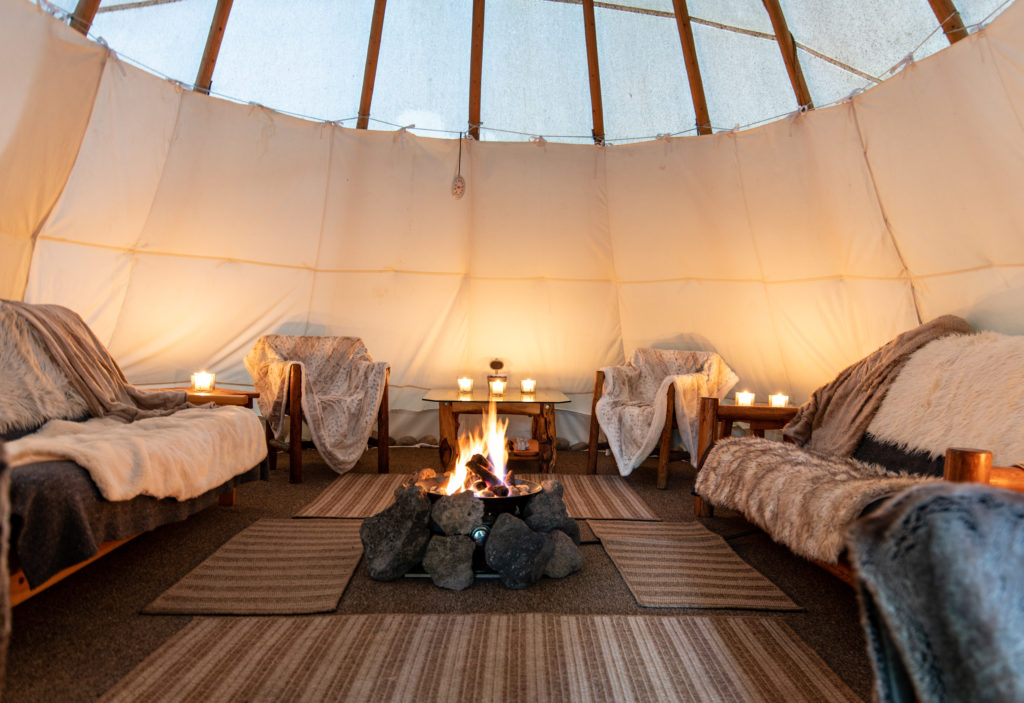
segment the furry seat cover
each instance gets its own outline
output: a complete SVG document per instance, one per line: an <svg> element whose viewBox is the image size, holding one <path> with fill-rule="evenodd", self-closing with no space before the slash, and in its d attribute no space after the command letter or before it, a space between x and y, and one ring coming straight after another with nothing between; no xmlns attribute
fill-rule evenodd
<svg viewBox="0 0 1024 703"><path fill-rule="evenodd" d="M988 486L944 482L910 489L855 525L849 535L851 560L857 569L860 601L876 683L876 699L883 702L908 701L986 701L1006 703L1024 701L1024 593L1021 576L1024 572L1024 495Z"/></svg>
<svg viewBox="0 0 1024 703"><path fill-rule="evenodd" d="M767 532L772 538L801 556L835 564L844 548L847 528L872 501L921 483L938 479L890 472L876 465L864 464L852 459L831 457L785 443L756 438L732 438L714 445L697 477L695 490L714 505L739 511L751 522Z"/></svg>

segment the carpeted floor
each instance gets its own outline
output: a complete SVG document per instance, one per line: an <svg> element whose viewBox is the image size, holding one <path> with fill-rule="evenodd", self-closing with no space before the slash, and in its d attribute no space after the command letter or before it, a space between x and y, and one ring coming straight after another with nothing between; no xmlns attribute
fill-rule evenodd
<svg viewBox="0 0 1024 703"><path fill-rule="evenodd" d="M14 608L5 701L91 701L112 687L150 653L193 620L188 616L140 614L144 607L239 532L261 518L287 518L306 505L337 478L310 449L304 455L304 484L289 485L286 468L278 469L270 481L241 486L233 508L215 506L187 520L141 536L45 592ZM382 584L371 580L360 563L335 612L343 614L378 613L438 614L453 613L542 613L587 615L704 616L748 614L752 612L640 608L600 544L583 546L586 562L583 572L562 581L546 579L528 590L508 591L495 581L480 581L464 592L445 591L417 578ZM740 556L768 577L805 610L798 612L759 612L784 621L862 698L870 700L871 676L853 590L815 566L796 557L739 518L725 516L702 522L723 537ZM649 460L626 480L660 518L671 521L692 520L692 469L683 462L672 462L668 490L655 489L656 460ZM406 472L439 463L436 449L392 448L392 472ZM558 472L584 473L586 452L559 452ZM355 470L370 473L376 470L376 450L369 450ZM598 469L601 474L615 474L612 458L601 456Z"/></svg>

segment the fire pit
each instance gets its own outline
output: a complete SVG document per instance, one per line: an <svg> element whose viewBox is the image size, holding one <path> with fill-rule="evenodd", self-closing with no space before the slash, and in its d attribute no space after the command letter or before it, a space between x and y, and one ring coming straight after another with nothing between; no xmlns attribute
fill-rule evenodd
<svg viewBox="0 0 1024 703"><path fill-rule="evenodd" d="M579 526L567 514L559 481L545 481L541 484L516 479L507 468L508 446L504 435L508 421L498 423L493 402L485 419L485 432L460 437L460 455L452 472L439 476L430 468L412 475L396 493L395 503L363 523L360 531L370 577L381 581L426 572L437 586L458 590L470 586L480 571L488 569L509 588L524 588L544 576L561 578L582 568L583 557L579 550Z"/></svg>

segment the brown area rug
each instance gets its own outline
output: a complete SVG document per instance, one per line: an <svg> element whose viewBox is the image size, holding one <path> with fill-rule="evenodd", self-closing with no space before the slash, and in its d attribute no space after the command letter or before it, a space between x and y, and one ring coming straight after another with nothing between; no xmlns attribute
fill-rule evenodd
<svg viewBox="0 0 1024 703"><path fill-rule="evenodd" d="M365 518L376 514L390 505L394 500L393 492L409 474L377 474L345 473L335 480L315 499L296 513L294 517L341 518Z"/></svg>
<svg viewBox="0 0 1024 703"><path fill-rule="evenodd" d="M259 520L235 536L141 611L148 614L229 614L236 615L320 613L334 611L362 554L362 545L359 536L360 521L350 520L296 520L284 518Z"/></svg>
<svg viewBox="0 0 1024 703"><path fill-rule="evenodd" d="M588 521L640 606L653 607L723 608L777 610L802 610L775 585L736 554L722 538L696 522L655 524L618 521Z"/></svg>
<svg viewBox="0 0 1024 703"><path fill-rule="evenodd" d="M621 476L556 474L517 474L518 478L538 482L551 479L559 480L564 488L564 498L569 516L578 519L606 519L656 521L660 519Z"/></svg>
<svg viewBox="0 0 1024 703"><path fill-rule="evenodd" d="M105 702L310 701L473 701L589 702L612 701L741 701L834 702L859 700L831 669L778 618L732 617L520 614L516 615L359 615L292 618L196 618L102 697Z"/></svg>

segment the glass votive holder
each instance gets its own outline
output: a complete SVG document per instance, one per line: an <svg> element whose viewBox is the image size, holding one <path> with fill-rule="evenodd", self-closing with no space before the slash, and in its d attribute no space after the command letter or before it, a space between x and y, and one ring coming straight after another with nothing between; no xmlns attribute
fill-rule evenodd
<svg viewBox="0 0 1024 703"><path fill-rule="evenodd" d="M472 393L474 383L472 378L468 377L461 377L457 379L458 389L460 393Z"/></svg>
<svg viewBox="0 0 1024 703"><path fill-rule="evenodd" d="M520 384L521 388L521 392L524 394L533 394L536 390L536 380L528 378L526 379L522 379Z"/></svg>
<svg viewBox="0 0 1024 703"><path fill-rule="evenodd" d="M504 394L507 383L506 379L497 378L489 380L489 391L492 396L501 396Z"/></svg>
<svg viewBox="0 0 1024 703"><path fill-rule="evenodd" d="M780 392L769 396L769 399L771 407L786 407L788 403L788 396Z"/></svg>
<svg viewBox="0 0 1024 703"><path fill-rule="evenodd" d="M191 378L192 390L196 392L210 392L214 390L215 386L215 373L203 371L192 373Z"/></svg>
<svg viewBox="0 0 1024 703"><path fill-rule="evenodd" d="M740 391L735 394L735 399L736 405L743 406L749 406L753 405L755 397L755 393L746 391Z"/></svg>

